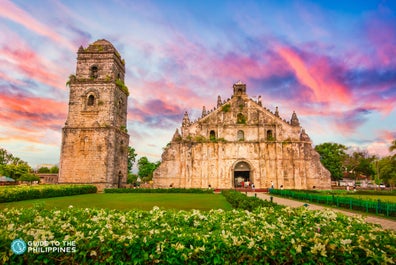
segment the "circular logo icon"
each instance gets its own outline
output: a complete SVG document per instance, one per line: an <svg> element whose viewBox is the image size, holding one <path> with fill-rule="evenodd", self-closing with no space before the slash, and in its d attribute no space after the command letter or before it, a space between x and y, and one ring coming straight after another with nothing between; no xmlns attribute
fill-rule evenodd
<svg viewBox="0 0 396 265"><path fill-rule="evenodd" d="M18 255L22 254L26 252L27 247L26 242L21 239L16 239L12 241L11 246L11 250L17 255Z"/></svg>

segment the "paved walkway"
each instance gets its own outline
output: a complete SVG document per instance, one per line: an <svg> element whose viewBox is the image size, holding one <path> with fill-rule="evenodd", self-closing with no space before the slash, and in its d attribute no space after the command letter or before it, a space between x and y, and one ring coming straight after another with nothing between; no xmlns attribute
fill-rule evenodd
<svg viewBox="0 0 396 265"><path fill-rule="evenodd" d="M396 221L394 221L387 219L378 217L366 216L364 214L360 214L365 216L365 221L372 223L379 224L383 227L381 228L387 229L396 230ZM273 196L273 202L277 203L278 204L293 207L300 207L302 206L306 203L304 202L278 197ZM321 210L330 207L321 206L309 203L306 204L308 204L307 208L313 210ZM359 214L341 210L334 208L330 208L330 209L348 216L358 216ZM272 197L267 193L256 193L258 198L264 199L270 201L270 197ZM248 197L249 196L254 196L255 192L247 192Z"/></svg>

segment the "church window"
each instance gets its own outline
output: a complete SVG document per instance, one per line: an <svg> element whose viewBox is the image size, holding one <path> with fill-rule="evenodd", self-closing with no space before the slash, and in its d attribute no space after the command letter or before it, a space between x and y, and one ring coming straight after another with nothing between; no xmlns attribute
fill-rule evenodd
<svg viewBox="0 0 396 265"><path fill-rule="evenodd" d="M89 95L87 103L88 106L93 106L95 103L95 99L94 95Z"/></svg>
<svg viewBox="0 0 396 265"><path fill-rule="evenodd" d="M96 66L92 66L90 70L90 76L93 80L94 79L98 78L98 67Z"/></svg>
<svg viewBox="0 0 396 265"><path fill-rule="evenodd" d="M237 140L240 141L244 141L244 131L240 130L237 132Z"/></svg>
<svg viewBox="0 0 396 265"><path fill-rule="evenodd" d="M215 140L216 138L215 131L213 130L211 130L209 135L209 139L211 140Z"/></svg>
<svg viewBox="0 0 396 265"><path fill-rule="evenodd" d="M237 123L240 124L246 124L246 118L242 113L238 113L237 116Z"/></svg>
<svg viewBox="0 0 396 265"><path fill-rule="evenodd" d="M272 130L267 130L267 140L271 141L275 139L274 138Z"/></svg>
<svg viewBox="0 0 396 265"><path fill-rule="evenodd" d="M123 102L121 98L118 103L119 114L120 112L120 115L122 110L123 104Z"/></svg>

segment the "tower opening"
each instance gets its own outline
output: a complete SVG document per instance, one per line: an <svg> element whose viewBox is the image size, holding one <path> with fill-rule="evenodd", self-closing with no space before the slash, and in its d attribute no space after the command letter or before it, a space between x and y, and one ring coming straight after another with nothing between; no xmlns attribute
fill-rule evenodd
<svg viewBox="0 0 396 265"><path fill-rule="evenodd" d="M94 95L89 95L87 105L89 106L93 106L95 103L95 99Z"/></svg>

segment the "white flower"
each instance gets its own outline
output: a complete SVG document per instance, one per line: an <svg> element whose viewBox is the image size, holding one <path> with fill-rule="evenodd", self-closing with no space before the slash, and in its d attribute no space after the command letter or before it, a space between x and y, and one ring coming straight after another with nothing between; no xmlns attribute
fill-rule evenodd
<svg viewBox="0 0 396 265"><path fill-rule="evenodd" d="M346 240L341 240L341 244L346 245L347 245L351 244L352 240L350 239L344 239Z"/></svg>

